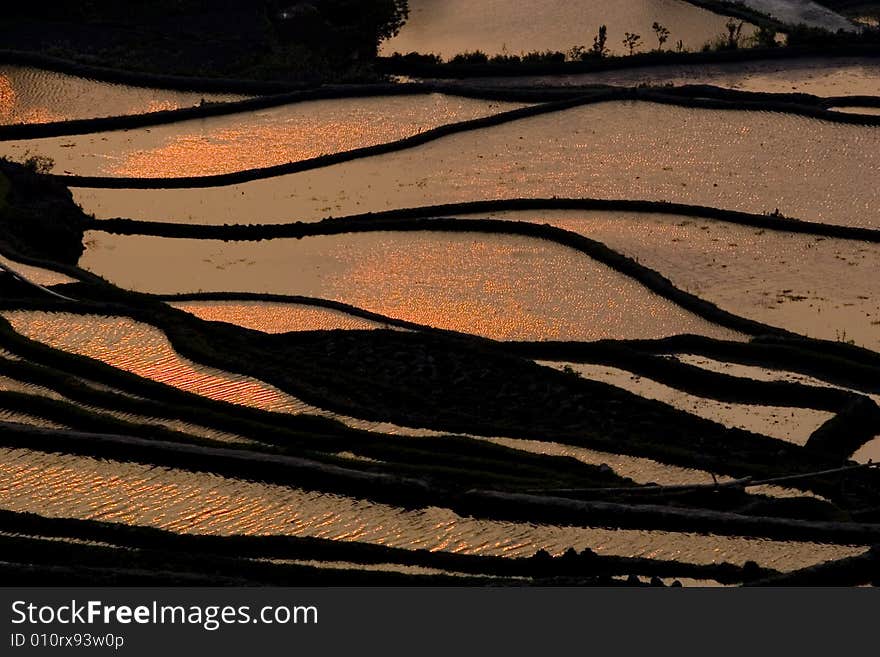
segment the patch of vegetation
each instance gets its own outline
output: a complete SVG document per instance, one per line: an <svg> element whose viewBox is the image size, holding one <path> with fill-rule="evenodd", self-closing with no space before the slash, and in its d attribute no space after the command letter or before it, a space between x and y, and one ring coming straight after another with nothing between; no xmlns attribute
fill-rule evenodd
<svg viewBox="0 0 880 657"><path fill-rule="evenodd" d="M316 0L284 2L280 0L157 0L142 2L45 0L28 4L20 3L5 8L0 20L0 39L6 48L39 52L88 64L146 72L207 77L242 77L263 79L369 81L375 78L371 65L381 41L396 34L408 15L408 0Z"/></svg>
<svg viewBox="0 0 880 657"><path fill-rule="evenodd" d="M500 75L536 75L571 74L645 66L726 62L785 57L851 55L875 55L880 44L880 27L860 31L832 33L820 28L785 25L740 3L718 2L711 0L689 0L694 4L731 17L725 24L725 31L707 43L697 52L688 51L680 40L668 49L664 47L675 30L655 22L651 27L658 47L649 51L642 50L643 36L627 31L622 42L627 55L610 55L607 46L607 29L601 25L592 46L574 45L565 52L552 51L552 58L547 53L490 56L481 51L456 55L445 62L440 56L411 53L404 55L396 53L386 58L380 58L381 70L389 73L427 77L472 77ZM745 36L744 29L747 22L758 27L751 36Z"/></svg>
<svg viewBox="0 0 880 657"><path fill-rule="evenodd" d="M19 164L0 158L0 195L0 240L7 243L12 249L26 255L75 265L83 251L82 240L84 229L89 219L75 203L69 189L43 174L50 172L53 162L40 156L29 156L23 163Z"/></svg>

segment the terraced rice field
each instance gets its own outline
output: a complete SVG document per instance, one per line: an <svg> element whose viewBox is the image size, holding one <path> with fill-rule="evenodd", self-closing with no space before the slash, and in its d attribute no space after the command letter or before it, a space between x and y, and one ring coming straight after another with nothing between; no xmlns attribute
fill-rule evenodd
<svg viewBox="0 0 880 657"><path fill-rule="evenodd" d="M880 456L880 310L875 272L880 264L880 128L869 107L807 98L781 105L773 95L794 89L826 96L863 92L879 76L872 63L813 61L787 65L619 71L582 77L519 80L532 96L496 80L457 85L468 97L436 92L330 98L118 130L72 128L59 136L0 141L0 155L45 154L55 159L54 180L2 163L0 203L27 209L26 180L78 218L59 239L75 242L66 259L21 246L33 234L13 233L0 244L0 541L57 542L83 552L151 545L170 573L219 572L261 584L295 580L306 570L328 579L354 570L382 581L446 582L446 576L498 583L613 583L633 574L696 585L802 581L801 569L864 554L879 538L880 481L871 460ZM0 68L0 124L61 121L199 105L201 95L124 87L9 66ZM412 22L384 50L408 49L416 41L445 55L475 47L461 20L478 28L504 3L455 9L414 2ZM715 36L725 19L680 1L618 3L608 31L673 20L691 45ZM498 52L545 48L574 38L586 23L576 14L555 32L510 12L480 42ZM599 82L630 86L649 79L657 83L712 82L734 91L648 90L564 96L549 88ZM20 546L3 559L29 565L37 558ZM200 565L183 560L182 545L198 545ZM766 90L771 96L747 100L737 89ZM107 99L100 112L84 100L87 93ZM851 583L870 584L873 574L859 571Z"/></svg>

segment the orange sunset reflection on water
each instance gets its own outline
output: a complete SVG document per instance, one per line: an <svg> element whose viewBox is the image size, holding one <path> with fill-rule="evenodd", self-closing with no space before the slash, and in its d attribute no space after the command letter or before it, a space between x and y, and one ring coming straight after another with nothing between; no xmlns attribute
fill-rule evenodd
<svg viewBox="0 0 880 657"><path fill-rule="evenodd" d="M61 120L63 116L52 111L46 107L36 106L22 107L19 96L9 76L0 71L0 124L25 123L44 123Z"/></svg>
<svg viewBox="0 0 880 657"><path fill-rule="evenodd" d="M41 123L146 113L193 106L203 102L223 102L241 100L243 95L202 93L130 86L99 81L36 68L0 64L0 124L29 123ZM54 157L52 152L42 154Z"/></svg>
<svg viewBox="0 0 880 657"><path fill-rule="evenodd" d="M114 367L212 399L278 412L299 413L312 411L312 407L266 383L241 375L237 375L194 363L176 353L165 336L159 329L127 318L40 312L5 311L1 314L10 322L15 330L28 337L62 350L100 360Z"/></svg>
<svg viewBox="0 0 880 657"><path fill-rule="evenodd" d="M475 237L445 234L440 238L421 235L376 237L362 249L349 242L335 252L346 273L327 281L327 296L382 314L418 323L501 339L600 339L606 337L662 336L684 332L728 334L648 291L635 282L578 253L541 240Z"/></svg>
<svg viewBox="0 0 880 657"><path fill-rule="evenodd" d="M294 331L340 330L363 330L387 327L382 324L329 309L295 304L265 302L227 301L211 301L207 302L178 302L171 305L207 321L221 321L268 333L282 333Z"/></svg>
<svg viewBox="0 0 880 657"><path fill-rule="evenodd" d="M217 174L276 165L398 140L446 124L470 120L521 107L523 104L462 98L438 94L426 94L301 102L272 108L143 128L39 140L40 152L54 159L59 170L84 175L106 175L140 177L173 177ZM33 146L33 141L7 142L2 149L16 157ZM155 98L148 101L147 110L174 109L175 103L169 99Z"/></svg>
<svg viewBox="0 0 880 657"><path fill-rule="evenodd" d="M435 232L377 232L253 242L231 242L100 235L86 253L81 265L125 288L160 294L195 292L252 292L303 296L330 299L393 318L503 340L596 340L606 338L651 338L690 333L735 340L740 335L710 323L645 289L642 285L572 249L541 240L503 235L476 235ZM163 266L154 266L160 252Z"/></svg>
<svg viewBox="0 0 880 657"><path fill-rule="evenodd" d="M403 509L371 501L291 487L237 480L222 476L63 454L46 454L20 449L0 449L0 507L21 512L36 512L49 517L75 517L155 527L184 533L310 536L345 541L357 541L399 547L515 557L529 556L541 548L558 555L570 547L580 550L588 547L602 554L675 559L696 563L756 561L767 566L789 569L861 553L864 548L655 531L601 529L486 520L464 517L444 508Z"/></svg>

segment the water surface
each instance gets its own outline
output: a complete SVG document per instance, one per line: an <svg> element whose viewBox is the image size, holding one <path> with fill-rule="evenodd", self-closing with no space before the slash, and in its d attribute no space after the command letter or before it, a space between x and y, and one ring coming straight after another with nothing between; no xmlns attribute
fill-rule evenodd
<svg viewBox="0 0 880 657"><path fill-rule="evenodd" d="M725 32L726 18L678 0L617 0L610 2L595 0L482 0L478 2L463 0L410 0L410 18L398 36L382 44L381 54L418 52L439 54L447 59L459 53L481 50L489 54L517 54L539 50L567 51L575 45L591 46L600 25L606 25L608 30L607 48L616 55L628 52L622 42L626 32L640 34L642 45L635 51L642 52L657 48L658 44L651 26L656 21L666 26L671 34L665 48L671 50L680 39L686 48L696 50ZM743 35L751 34L752 26L745 26Z"/></svg>
<svg viewBox="0 0 880 657"><path fill-rule="evenodd" d="M413 149L340 164L318 170L222 188L187 190L75 190L75 199L100 218L125 217L193 223L250 223L306 220L443 203L517 197L583 197L672 201L760 213L780 212L796 218L848 225L880 227L880 188L873 182L880 177L880 128L839 124L778 113L695 109L640 102L614 102L588 106L517 121L471 133L453 135Z"/></svg>
<svg viewBox="0 0 880 657"><path fill-rule="evenodd" d="M679 287L710 301L732 313L818 339L850 341L872 349L880 348L880 304L876 274L880 267L880 245L852 240L835 239L761 229L717 221L652 213L555 211L498 213L492 216L505 219L549 224L593 238L661 273Z"/></svg>
<svg viewBox="0 0 880 657"><path fill-rule="evenodd" d="M58 349L95 359L128 372L215 400L229 402L277 412L300 413L309 412L312 407L264 382L198 364L177 354L166 337L159 329L128 318L27 311L3 311L3 315L19 333Z"/></svg>
<svg viewBox="0 0 880 657"><path fill-rule="evenodd" d="M844 17L819 3L811 0L740 0L746 5L761 12L769 15L784 23L795 25L803 24L812 27L822 28L834 32L841 30L854 30L854 25Z"/></svg>
<svg viewBox="0 0 880 657"><path fill-rule="evenodd" d="M308 305L289 303L248 301L191 301L189 302L175 302L170 305L208 321L220 321L268 333L281 333L297 331L332 330L365 330L391 327L385 323L376 322L339 311Z"/></svg>
<svg viewBox="0 0 880 657"><path fill-rule="evenodd" d="M90 245L80 265L125 288L154 293L181 293L198 291L275 293L332 299L398 319L500 339L545 340L591 340L603 338L658 337L688 332L735 339L736 333L715 326L647 290L638 283L576 251L545 241L515 236L442 233L389 233L383 232L231 243L215 241L88 234ZM154 267L159 257L163 267Z"/></svg>
<svg viewBox="0 0 880 657"><path fill-rule="evenodd" d="M803 446L812 433L833 416L833 413L809 409L723 402L690 394L622 369L602 365L567 363L569 367L585 378L611 384L647 398L658 400L684 411L719 423L731 428L743 429ZM563 367L566 363L552 363L557 367Z"/></svg>
<svg viewBox="0 0 880 657"><path fill-rule="evenodd" d="M732 376L745 377L760 381L779 381L805 385L849 390L867 396L880 404L880 394L869 394L847 387L833 384L818 378L792 371L764 367L716 360L697 355L679 354L674 357L681 362L712 371L728 374Z"/></svg>
<svg viewBox="0 0 880 657"><path fill-rule="evenodd" d="M0 255L0 266L7 268L29 281L38 285L47 287L56 285L76 282L76 279L61 273L41 267L34 266L21 263Z"/></svg>
<svg viewBox="0 0 880 657"><path fill-rule="evenodd" d="M216 174L275 165L397 140L445 124L469 120L522 107L522 104L475 100L438 94L379 97L312 101L243 113L129 130L0 143L0 152L18 160L27 152L48 156L55 160L55 173L136 177L173 177Z"/></svg>
<svg viewBox="0 0 880 657"><path fill-rule="evenodd" d="M460 516L450 510L435 507L412 511L338 495L243 481L213 475L61 454L46 454L20 449L0 449L0 507L14 511L38 513L50 517L69 517L151 526L184 533L310 536L345 541L362 541L395 547L505 556L529 556L541 548L558 555L570 547L580 550L588 547L601 554L673 559L694 563L743 562L752 560L769 567L792 569L863 552L863 548L654 531L616 530L477 520Z"/></svg>
<svg viewBox="0 0 880 657"><path fill-rule="evenodd" d="M704 485L734 481L732 477L697 469L665 464L652 459L622 454L618 454L548 441L515 439L500 437L480 438L489 442L535 454L569 457L590 465L611 467L616 474L644 485L677 486ZM820 497L810 492L768 484L748 487L750 493L766 495L779 498L804 497Z"/></svg>
<svg viewBox="0 0 880 657"><path fill-rule="evenodd" d="M136 87L97 81L34 68L8 65L0 65L0 124L37 123L133 114L195 106L202 102L222 102L240 100L243 96L228 94L211 94Z"/></svg>

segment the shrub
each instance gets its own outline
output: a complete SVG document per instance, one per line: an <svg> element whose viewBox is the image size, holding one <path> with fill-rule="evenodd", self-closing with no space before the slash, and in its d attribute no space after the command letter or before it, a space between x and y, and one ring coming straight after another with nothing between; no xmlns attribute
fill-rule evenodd
<svg viewBox="0 0 880 657"><path fill-rule="evenodd" d="M488 63L489 59L488 55L485 52L477 50L477 51L461 53L454 56L450 61L451 64L484 64Z"/></svg>
<svg viewBox="0 0 880 657"><path fill-rule="evenodd" d="M519 64L522 62L522 58L520 56L503 53L498 55L493 56L490 61L494 64Z"/></svg>
<svg viewBox="0 0 880 657"><path fill-rule="evenodd" d="M21 164L30 172L36 174L45 175L50 173L55 165L54 160L50 157L42 155L36 154L31 155L29 151L25 151L24 158Z"/></svg>
<svg viewBox="0 0 880 657"><path fill-rule="evenodd" d="M761 25L751 39L753 47L764 48L776 48L779 44L777 40L777 31L773 28Z"/></svg>
<svg viewBox="0 0 880 657"><path fill-rule="evenodd" d="M548 51L535 51L527 53L522 58L523 63L557 63L564 62L566 57L564 52L554 51L546 50Z"/></svg>

